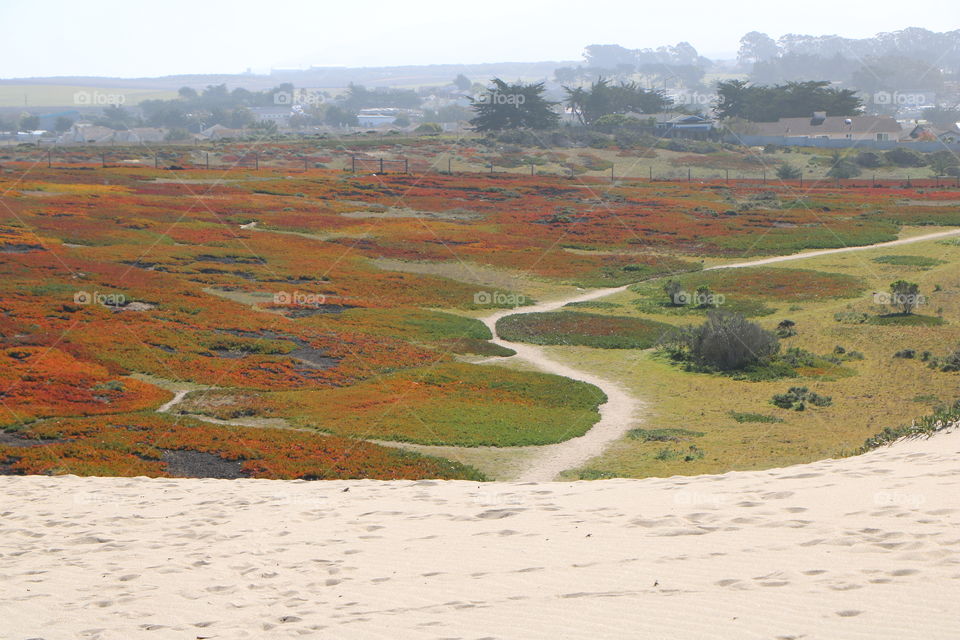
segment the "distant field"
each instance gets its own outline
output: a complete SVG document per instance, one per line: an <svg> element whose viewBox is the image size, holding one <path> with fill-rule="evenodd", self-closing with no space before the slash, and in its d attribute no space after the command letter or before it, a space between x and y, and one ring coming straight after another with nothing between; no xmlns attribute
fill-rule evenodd
<svg viewBox="0 0 960 640"><path fill-rule="evenodd" d="M176 92L169 91L107 87L99 87L64 85L0 85L0 107L80 107L99 106L103 101L103 107L115 101L114 96L122 96L122 105L135 105L147 99L167 99L176 97ZM75 99L78 94L89 95L89 99L79 97Z"/></svg>

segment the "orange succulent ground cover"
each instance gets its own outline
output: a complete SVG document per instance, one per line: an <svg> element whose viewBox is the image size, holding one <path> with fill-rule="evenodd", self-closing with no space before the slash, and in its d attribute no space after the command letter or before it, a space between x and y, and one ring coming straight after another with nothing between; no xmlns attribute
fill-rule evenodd
<svg viewBox="0 0 960 640"><path fill-rule="evenodd" d="M544 424L584 407L591 419L577 425L580 432L589 427L601 398L579 393L583 407L562 406L549 390L562 383L523 373L512 380L515 411L492 412L499 392L481 365L455 364L468 393L457 393L454 411L443 409L455 381L418 385L437 365L451 371L457 353L497 354L482 323L454 312L478 309L476 285L441 276L383 270L376 259L492 266L559 283L608 287L699 268L698 257L758 255L812 247L865 244L895 238L899 224L957 224L956 191L941 190L931 199L922 189L812 187L803 192L779 186L626 182L613 185L598 179L505 175L359 175L316 169L298 173L267 169L163 171L140 167L48 167L7 161L0 170L0 428L20 430L27 439L7 434L0 449L0 473L166 474L178 468L162 451L189 451L241 462L245 474L261 477L476 477L475 471L441 460L402 453L360 440L364 437L433 441L415 421L443 415L445 443L489 443L457 423L492 426L501 444L514 443L527 407L534 406ZM136 373L253 393L305 393L303 404L316 413L326 409L311 398L324 391L345 399L343 420L287 416L345 437L270 429L243 429L155 415L171 393L129 376ZM382 427L370 408L397 394L398 379L415 391L406 395L425 409L398 410ZM560 438L539 433L536 443Z"/></svg>

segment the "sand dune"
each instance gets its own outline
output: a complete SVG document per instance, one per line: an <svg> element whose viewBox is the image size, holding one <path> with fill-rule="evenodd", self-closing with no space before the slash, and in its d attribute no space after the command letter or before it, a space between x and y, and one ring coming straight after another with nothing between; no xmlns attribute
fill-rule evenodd
<svg viewBox="0 0 960 640"><path fill-rule="evenodd" d="M0 514L1 638L49 640L159 638L716 638L936 639L960 637L960 431L899 444L859 457L767 471L693 477L544 484L441 482L198 480L54 477L1 477Z"/></svg>

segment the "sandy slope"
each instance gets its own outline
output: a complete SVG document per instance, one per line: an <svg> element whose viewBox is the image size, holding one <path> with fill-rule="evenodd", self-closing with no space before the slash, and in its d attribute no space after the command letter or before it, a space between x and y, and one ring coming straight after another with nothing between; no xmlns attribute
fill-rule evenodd
<svg viewBox="0 0 960 640"><path fill-rule="evenodd" d="M539 484L479 484L463 482L301 482L51 477L0 477L0 637L13 640L256 638L540 638L721 639L783 638L928 640L960 638L960 431L904 443L862 456L768 471L694 477Z"/></svg>

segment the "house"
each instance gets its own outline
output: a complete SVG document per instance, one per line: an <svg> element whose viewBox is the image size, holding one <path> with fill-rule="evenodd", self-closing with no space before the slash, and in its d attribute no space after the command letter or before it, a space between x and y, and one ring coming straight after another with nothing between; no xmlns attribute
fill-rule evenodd
<svg viewBox="0 0 960 640"><path fill-rule="evenodd" d="M794 138L805 138L829 140L868 141L897 141L903 136L903 127L891 116L827 116L825 112L815 112L811 117L795 118L780 118L777 122L767 123L753 123L750 134L754 136L789 139Z"/></svg>
<svg viewBox="0 0 960 640"><path fill-rule="evenodd" d="M363 127L375 127L383 125L390 125L394 123L397 117L392 115L372 114L367 114L361 113L357 115L358 126Z"/></svg>
<svg viewBox="0 0 960 640"><path fill-rule="evenodd" d="M147 127L142 127L125 130L119 130L114 132L113 142L132 144L143 144L163 142L167 133L166 129Z"/></svg>
<svg viewBox="0 0 960 640"><path fill-rule="evenodd" d="M960 143L960 123L954 123L953 125L943 130L937 132L937 139L947 144L953 144Z"/></svg>
<svg viewBox="0 0 960 640"><path fill-rule="evenodd" d="M290 119L293 114L292 106L274 106L272 107L251 107L249 110L256 122L275 122L278 127L283 127L289 124Z"/></svg>
<svg viewBox="0 0 960 640"><path fill-rule="evenodd" d="M16 134L16 140L19 142L36 142L45 137L47 130L32 130L30 131L18 131Z"/></svg>
<svg viewBox="0 0 960 640"><path fill-rule="evenodd" d="M646 114L633 112L628 112L623 115L639 120L643 124L649 124L652 128L652 135L663 138L708 138L716 129L715 121L702 115L690 114L680 114L671 112Z"/></svg>
<svg viewBox="0 0 960 640"><path fill-rule="evenodd" d="M73 124L70 129L57 138L57 144L89 144L108 143L113 141L116 131L107 127L84 123Z"/></svg>

